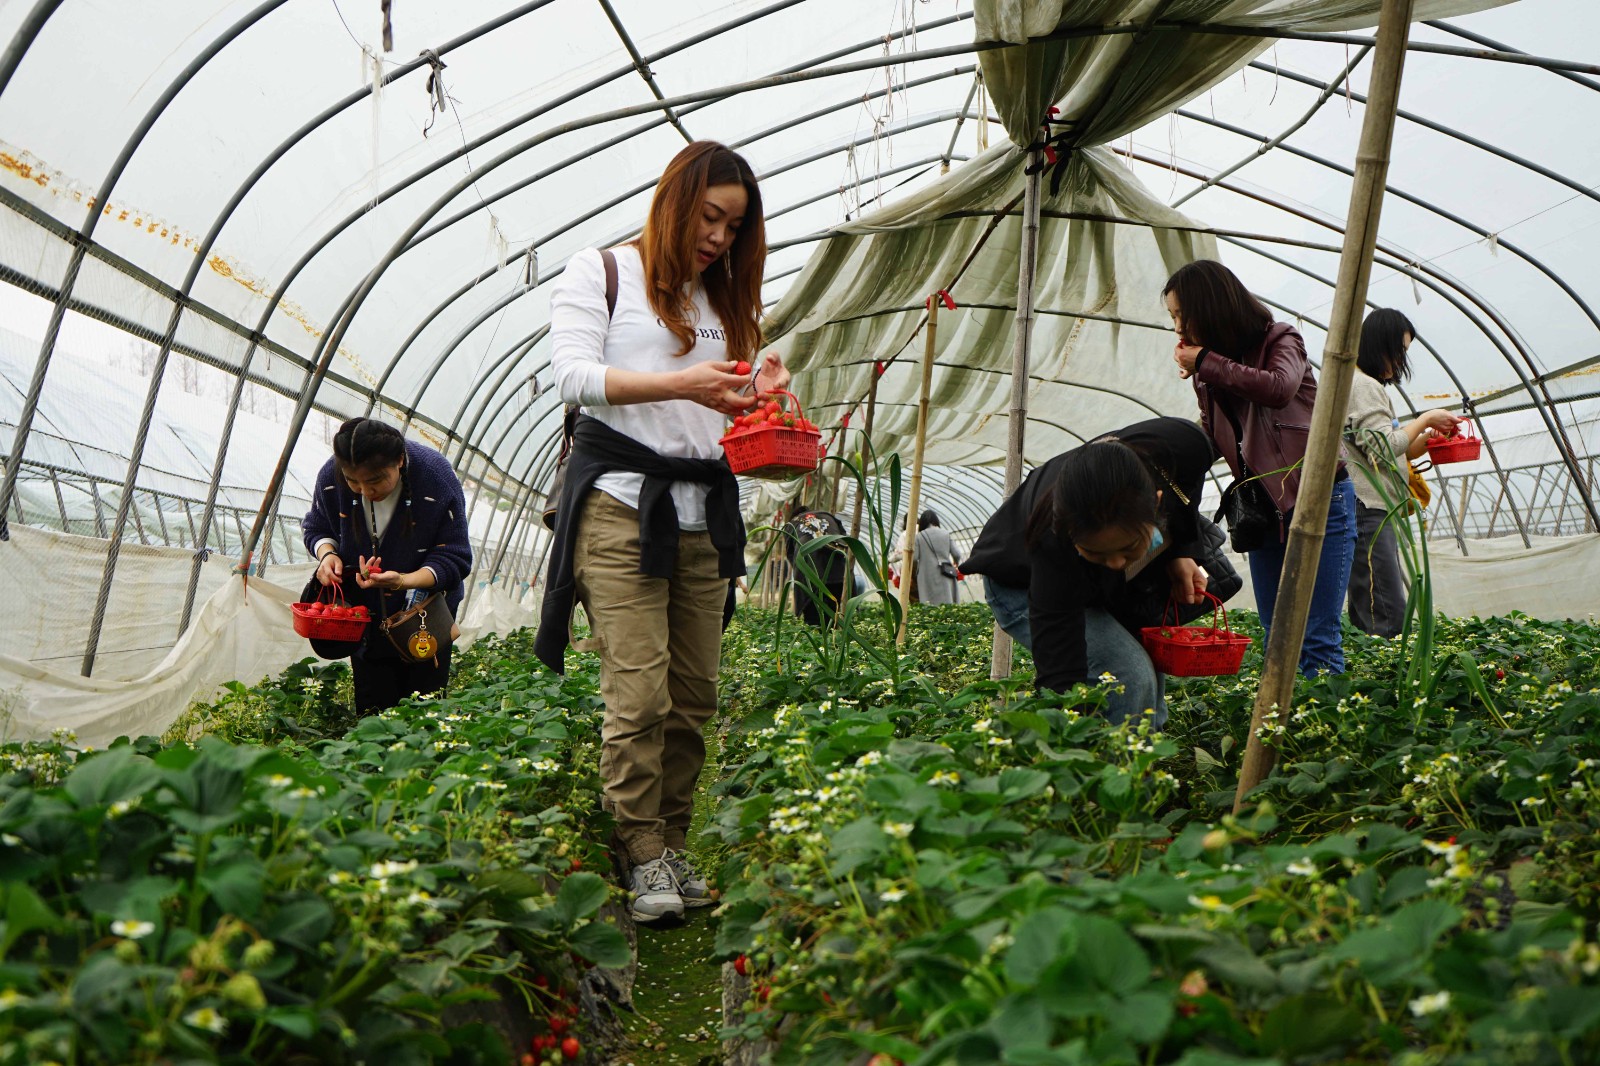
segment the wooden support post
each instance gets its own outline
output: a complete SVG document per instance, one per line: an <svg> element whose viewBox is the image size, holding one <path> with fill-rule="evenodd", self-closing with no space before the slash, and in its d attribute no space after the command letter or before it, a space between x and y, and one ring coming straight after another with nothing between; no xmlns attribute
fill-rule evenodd
<svg viewBox="0 0 1600 1066"><path fill-rule="evenodd" d="M1040 211L1040 197L1043 160L1041 151L1035 150L1029 156L1025 181L1013 355L1004 492L1006 499L1016 492L1021 483L1028 408L1028 378L1034 320L1034 291ZM996 624L993 630L991 657L991 680L1008 678L1012 672L1013 650L1011 637Z"/></svg>
<svg viewBox="0 0 1600 1066"><path fill-rule="evenodd" d="M1275 763L1276 751L1262 739L1264 731L1286 729L1291 719L1293 693L1318 564L1325 536L1328 506L1340 452L1341 428L1346 416L1359 335L1380 219L1413 0L1384 0L1380 13L1377 40L1332 311L1298 497L1291 524L1258 695L1255 703L1234 806L1237 814L1248 794L1267 777Z"/></svg>
<svg viewBox="0 0 1600 1066"><path fill-rule="evenodd" d="M899 596L902 614L896 640L897 646L904 646L907 636L907 623L914 573L916 527L923 471L932 374L935 352L937 323L940 296L936 295L928 298L928 317L921 377L913 466L903 544Z"/></svg>

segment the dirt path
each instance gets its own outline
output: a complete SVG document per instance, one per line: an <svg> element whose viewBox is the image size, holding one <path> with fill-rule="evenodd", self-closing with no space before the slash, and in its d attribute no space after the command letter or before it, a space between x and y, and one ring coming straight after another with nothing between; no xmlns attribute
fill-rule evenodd
<svg viewBox="0 0 1600 1066"><path fill-rule="evenodd" d="M719 1034L723 1024L721 964L714 956L716 923L710 907L689 911L685 922L674 926L638 927L638 971L632 995L636 1013L624 1016L624 1026L636 1046L612 1058L614 1066L721 1066L723 1055ZM707 727L707 760L698 785L695 815L688 847L702 871L713 876L721 862L721 852L700 839L700 831L716 809L709 790L721 775L719 721L714 719Z"/></svg>

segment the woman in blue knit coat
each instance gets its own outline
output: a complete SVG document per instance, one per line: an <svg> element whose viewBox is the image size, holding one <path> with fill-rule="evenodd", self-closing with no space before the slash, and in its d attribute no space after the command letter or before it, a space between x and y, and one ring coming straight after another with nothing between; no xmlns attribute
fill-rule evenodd
<svg viewBox="0 0 1600 1066"><path fill-rule="evenodd" d="M302 523L306 547L318 560L317 578L324 586L339 582L351 605L365 605L373 618L361 646L351 657L357 711L371 714L395 705L408 695L441 693L448 678L451 646L444 642L434 660L421 663L405 661L378 628L377 622L442 590L453 617L458 609L472 562L463 487L446 458L432 447L406 440L397 428L372 419L358 418L345 422L333 439L333 455L319 472L311 508Z"/></svg>

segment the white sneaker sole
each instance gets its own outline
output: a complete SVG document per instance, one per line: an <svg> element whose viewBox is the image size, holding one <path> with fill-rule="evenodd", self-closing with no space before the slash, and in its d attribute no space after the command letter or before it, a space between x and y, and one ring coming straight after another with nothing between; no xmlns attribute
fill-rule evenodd
<svg viewBox="0 0 1600 1066"><path fill-rule="evenodd" d="M683 915L683 909L662 911L658 913L646 912L630 907L630 916L637 923L647 924L666 919L681 919Z"/></svg>
<svg viewBox="0 0 1600 1066"><path fill-rule="evenodd" d="M692 897L686 895L682 897L685 908L697 908L710 906L714 905L717 901L709 897Z"/></svg>

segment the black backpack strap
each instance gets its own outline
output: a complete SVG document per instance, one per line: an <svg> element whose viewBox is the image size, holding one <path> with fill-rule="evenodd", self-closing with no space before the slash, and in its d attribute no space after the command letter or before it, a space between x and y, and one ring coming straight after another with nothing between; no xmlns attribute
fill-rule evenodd
<svg viewBox="0 0 1600 1066"><path fill-rule="evenodd" d="M609 319L614 315L618 295L619 279L617 262L614 253L607 249L602 249L599 253L602 259L605 273L605 295ZM564 462L571 450L576 419L581 410L575 403L566 407L563 422L563 434L560 461Z"/></svg>
<svg viewBox="0 0 1600 1066"><path fill-rule="evenodd" d="M614 317L619 285L617 260L614 253L607 249L603 249L599 251L603 262L605 274L605 295L608 312L608 318Z"/></svg>

